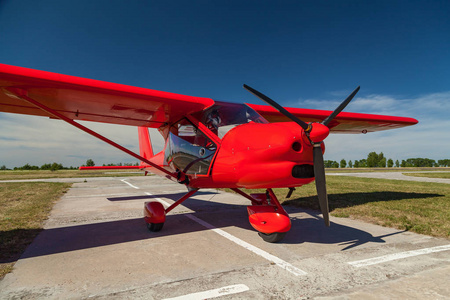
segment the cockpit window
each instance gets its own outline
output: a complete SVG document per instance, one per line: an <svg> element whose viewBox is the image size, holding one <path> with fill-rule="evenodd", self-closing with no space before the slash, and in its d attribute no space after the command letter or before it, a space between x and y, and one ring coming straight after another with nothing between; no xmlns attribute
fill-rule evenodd
<svg viewBox="0 0 450 300"><path fill-rule="evenodd" d="M245 124L250 122L263 123L268 123L268 121L266 120L250 107L244 104L222 102L216 101L216 104L210 108L196 115L195 116L213 132L218 135L219 138L223 138L226 133L237 125Z"/></svg>

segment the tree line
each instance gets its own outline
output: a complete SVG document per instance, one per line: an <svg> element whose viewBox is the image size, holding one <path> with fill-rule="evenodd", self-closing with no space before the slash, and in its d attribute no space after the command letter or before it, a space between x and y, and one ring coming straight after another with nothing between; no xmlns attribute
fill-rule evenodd
<svg viewBox="0 0 450 300"><path fill-rule="evenodd" d="M139 166L139 163L137 162L135 163L114 163L104 164L101 166ZM95 162L91 159L88 159L85 165L81 165L84 166L95 166Z"/></svg>
<svg viewBox="0 0 450 300"><path fill-rule="evenodd" d="M325 168L375 168L410 167L450 167L450 159L443 159L436 161L432 159L426 158L409 158L401 161L397 160L394 162L391 158L387 159L382 152L378 154L375 152L370 152L366 159L356 160L352 161L351 159L347 162L344 158L339 162L331 160L324 160Z"/></svg>
<svg viewBox="0 0 450 300"><path fill-rule="evenodd" d="M28 163L20 167L15 167L11 170L48 170L52 171L63 170L75 170L79 168L77 167L72 167L74 166L66 167L64 166L60 163L52 162L54 163L48 163L41 166L31 165ZM138 163L112 163L108 164L103 164L103 166L137 166L140 164ZM88 159L85 164L81 165L84 166L95 166L95 162L91 159ZM1 165L3 166L0 166L0 170L10 170L12 169L8 169L5 165Z"/></svg>
<svg viewBox="0 0 450 300"><path fill-rule="evenodd" d="M14 167L13 170L49 170L54 171L66 169L65 170L77 169L77 167L65 167L60 163L52 162L54 163L48 163L41 166L31 165L28 163L20 167ZM9 169L4 165L0 167L0 170L12 170L10 169Z"/></svg>

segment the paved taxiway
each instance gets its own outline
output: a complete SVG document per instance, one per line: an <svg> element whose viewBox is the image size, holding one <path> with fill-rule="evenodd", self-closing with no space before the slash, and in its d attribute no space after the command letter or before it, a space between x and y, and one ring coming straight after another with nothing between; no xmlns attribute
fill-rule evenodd
<svg viewBox="0 0 450 300"><path fill-rule="evenodd" d="M293 225L292 229L281 243L271 244L263 242L249 224L246 209L247 201L239 196L211 190L203 190L170 213L162 231L158 233L148 232L142 218L143 202L156 199L171 204L186 191L183 186L155 176L121 178L88 178L76 183L55 206L43 232L37 237L16 264L14 270L0 282L0 299L40 298L45 299L95 298L167 299L185 296L177 299L203 299L221 295L221 299L304 299L308 298L329 299L405 299L444 299L450 297L450 241L378 226L348 219L331 217L331 228L326 228L317 213L287 206Z"/></svg>

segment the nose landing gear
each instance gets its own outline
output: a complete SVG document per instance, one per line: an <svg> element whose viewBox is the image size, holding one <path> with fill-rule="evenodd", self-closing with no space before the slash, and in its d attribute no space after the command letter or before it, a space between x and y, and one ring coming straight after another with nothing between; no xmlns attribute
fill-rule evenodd
<svg viewBox="0 0 450 300"><path fill-rule="evenodd" d="M281 205L273 191L269 188L265 193L260 193L247 195L247 194L238 189L232 189L252 202L252 205L247 207L247 209L249 216L249 221L253 228L258 231L259 236L266 242L274 243L282 240L291 227L291 222L287 213Z"/></svg>

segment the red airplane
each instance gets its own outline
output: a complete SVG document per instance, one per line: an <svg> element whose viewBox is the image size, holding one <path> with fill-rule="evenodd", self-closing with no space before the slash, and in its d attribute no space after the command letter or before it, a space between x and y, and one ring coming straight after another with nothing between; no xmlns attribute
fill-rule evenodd
<svg viewBox="0 0 450 300"><path fill-rule="evenodd" d="M0 111L14 113L44 116L60 119L133 156L141 162L139 168L174 180L187 187L188 192L166 210L161 203L156 201L146 202L144 210L145 220L150 231L158 231L162 229L167 213L202 188L230 188L252 202L247 208L250 223L266 242L279 242L291 228L290 218L271 189L276 188L289 188L288 197L293 189L315 181L320 207L326 227L330 225L323 156L325 149L323 141L331 131L337 133L363 133L398 128L413 125L419 122L412 118L341 112L358 92L359 86L333 111L292 108L284 108L268 97L246 85L246 89L269 105L240 104L215 101L213 99L189 96L71 76L0 64ZM80 124L74 120L80 120L137 126L140 146L139 155ZM148 128L157 128L166 141L162 152L153 154ZM247 194L240 189L265 188L267 193Z"/></svg>

